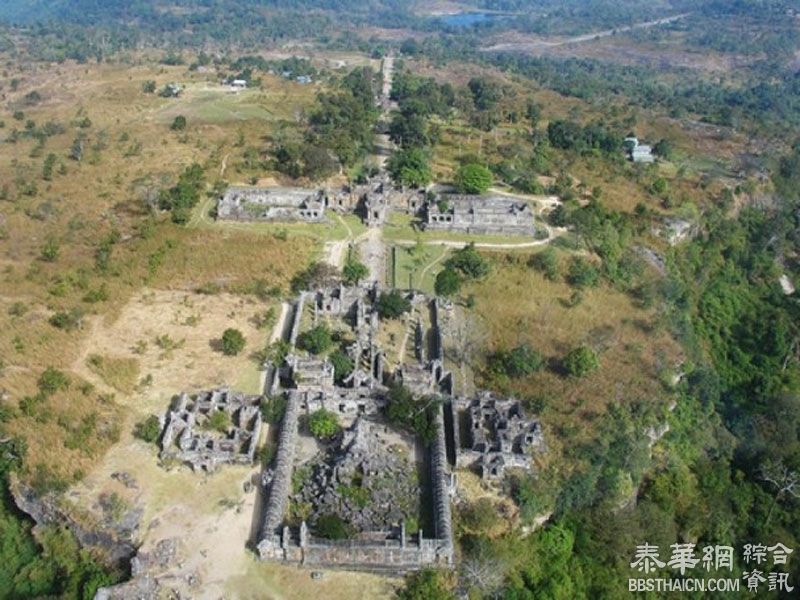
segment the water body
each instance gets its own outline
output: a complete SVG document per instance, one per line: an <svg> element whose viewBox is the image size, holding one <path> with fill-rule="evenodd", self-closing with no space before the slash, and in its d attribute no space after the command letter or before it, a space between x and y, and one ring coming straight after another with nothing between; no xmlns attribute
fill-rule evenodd
<svg viewBox="0 0 800 600"><path fill-rule="evenodd" d="M438 18L443 24L451 27L466 28L481 24L488 23L505 17L507 16L495 13L477 12L464 12L438 16Z"/></svg>

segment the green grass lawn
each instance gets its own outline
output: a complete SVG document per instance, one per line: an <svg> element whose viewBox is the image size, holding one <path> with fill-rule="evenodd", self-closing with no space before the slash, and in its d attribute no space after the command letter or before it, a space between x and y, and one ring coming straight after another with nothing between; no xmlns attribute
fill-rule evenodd
<svg viewBox="0 0 800 600"><path fill-rule="evenodd" d="M281 82L277 87L260 90L255 89L232 93L222 86L215 88L212 84L190 85L179 98L172 100L160 108L156 114L156 120L168 124L179 114L185 116L191 122L200 122L210 124L219 124L231 122L256 120L261 121L275 121L292 119L294 111L312 105L315 91L309 86L292 86Z"/></svg>
<svg viewBox="0 0 800 600"><path fill-rule="evenodd" d="M434 284L436 276L443 267L443 263L450 251L446 246L425 245L420 247L410 246L393 246L391 251L394 255L394 273L395 279L394 283L395 287L417 289L430 294L434 293ZM390 270L392 264L390 259Z"/></svg>
<svg viewBox="0 0 800 600"><path fill-rule="evenodd" d="M423 231L414 227L413 217L400 213L392 213L383 229L383 237L388 241L398 241L413 242L419 239L424 243L439 241L510 244L517 244L535 241L534 237L506 235L482 235L436 231Z"/></svg>

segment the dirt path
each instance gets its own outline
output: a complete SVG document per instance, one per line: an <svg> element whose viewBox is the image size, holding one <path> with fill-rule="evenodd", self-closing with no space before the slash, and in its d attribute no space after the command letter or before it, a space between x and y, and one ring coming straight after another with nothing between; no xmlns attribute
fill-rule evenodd
<svg viewBox="0 0 800 600"><path fill-rule="evenodd" d="M437 257L427 265L425 267L419 274L417 278L417 283L421 285L426 275L430 269L439 263L444 259L447 254L444 250L445 248L444 246L439 256Z"/></svg>
<svg viewBox="0 0 800 600"><path fill-rule="evenodd" d="M347 255L347 251L349 247L354 241L354 234L351 228L341 216L337 214L336 217L347 231L347 238L343 240L335 240L329 241L324 244L324 257L325 262L334 267L339 268L343 268Z"/></svg>
<svg viewBox="0 0 800 600"><path fill-rule="evenodd" d="M514 51L521 52L551 48L590 41L638 29L644 29L670 23L687 17L690 13L684 13L654 20L597 32L589 33L558 40L538 39L527 41L503 42L479 49L485 52L503 52Z"/></svg>
<svg viewBox="0 0 800 600"><path fill-rule="evenodd" d="M495 249L518 249L533 248L549 244L552 240L566 231L564 228L556 228L548 225L544 225L548 232L548 237L540 240L535 240L527 242L509 243L474 242L466 241L444 240L430 240L422 242L425 245L440 245L455 248L462 248L472 243L476 248ZM415 240L403 239L397 239L392 242L402 246L413 246L419 243Z"/></svg>
<svg viewBox="0 0 800 600"><path fill-rule="evenodd" d="M368 267L370 280L383 284L384 280L385 254L385 247L382 237L382 229L377 228L370 228L363 238L363 242L360 246L361 257L364 264Z"/></svg>
<svg viewBox="0 0 800 600"><path fill-rule="evenodd" d="M220 170L220 178L223 178L227 167L227 162L230 154L226 154L223 158Z"/></svg>

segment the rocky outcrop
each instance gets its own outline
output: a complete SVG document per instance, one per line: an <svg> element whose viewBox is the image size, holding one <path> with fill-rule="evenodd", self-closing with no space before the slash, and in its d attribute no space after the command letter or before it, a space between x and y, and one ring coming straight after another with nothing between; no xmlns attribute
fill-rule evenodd
<svg viewBox="0 0 800 600"><path fill-rule="evenodd" d="M57 497L53 495L40 497L28 486L17 480L10 482L10 490L18 508L30 516L35 522L37 527L50 525L67 527L73 534L81 546L97 551L109 565L126 567L131 558L135 555L136 549L130 539L120 536L118 532L104 528L96 524L80 521L59 506Z"/></svg>

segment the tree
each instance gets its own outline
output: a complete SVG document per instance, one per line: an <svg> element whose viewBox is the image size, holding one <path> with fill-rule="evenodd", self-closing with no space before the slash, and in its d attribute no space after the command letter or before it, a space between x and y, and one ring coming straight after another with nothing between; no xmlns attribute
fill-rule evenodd
<svg viewBox="0 0 800 600"><path fill-rule="evenodd" d="M455 251L450 258L446 261L445 266L456 270L460 272L466 277L470 279L479 279L487 275L491 269L490 263L478 253L473 242L464 247Z"/></svg>
<svg viewBox="0 0 800 600"><path fill-rule="evenodd" d="M512 378L520 378L531 374L541 369L544 365L545 361L543 356L532 348L527 344L522 344L510 350L498 350L489 357L489 367L491 371Z"/></svg>
<svg viewBox="0 0 800 600"><path fill-rule="evenodd" d="M147 80L142 83L141 89L143 93L150 94L155 93L156 89L156 82L152 80Z"/></svg>
<svg viewBox="0 0 800 600"><path fill-rule="evenodd" d="M356 284L369 275L369 271L368 267L358 260L352 257L349 257L343 269L342 274L345 281L350 284Z"/></svg>
<svg viewBox="0 0 800 600"><path fill-rule="evenodd" d="M567 277L569 284L579 288L594 287L599 281L599 270L591 263L583 257L578 256L571 259Z"/></svg>
<svg viewBox="0 0 800 600"><path fill-rule="evenodd" d="M181 131L185 129L187 124L186 118L182 115L177 115L174 119L171 125L171 129L174 131Z"/></svg>
<svg viewBox="0 0 800 600"><path fill-rule="evenodd" d="M403 314L411 310L411 303L399 290L393 290L388 292L383 292L378 299L377 304L377 310L381 318L388 319L394 319L398 318Z"/></svg>
<svg viewBox="0 0 800 600"><path fill-rule="evenodd" d="M440 400L434 396L427 396L417 397L405 386L396 383L390 387L388 394L388 401L386 407L386 417L391 423L414 432L427 444L435 438L435 411L440 409Z"/></svg>
<svg viewBox="0 0 800 600"><path fill-rule="evenodd" d="M500 88L498 83L483 77L478 77L471 79L468 83L468 87L472 95L475 107L480 111L486 111L494 108L501 96Z"/></svg>
<svg viewBox="0 0 800 600"><path fill-rule="evenodd" d="M148 443L156 443L160 437L161 429L159 418L154 415L150 415L149 417L137 423L134 429L134 436Z"/></svg>
<svg viewBox="0 0 800 600"><path fill-rule="evenodd" d="M246 343L245 337L239 330L232 328L228 328L223 333L221 340L221 347L222 351L225 355L232 356L238 355L244 348Z"/></svg>
<svg viewBox="0 0 800 600"><path fill-rule="evenodd" d="M326 539L337 540L349 539L353 534L352 528L337 514L330 513L319 516L314 523L314 532L319 536Z"/></svg>
<svg viewBox="0 0 800 600"><path fill-rule="evenodd" d="M558 257L556 251L551 247L547 247L546 249L532 256L529 260L528 264L532 267L544 274L547 279L551 281L557 281L559 277L559 270Z"/></svg>
<svg viewBox="0 0 800 600"><path fill-rule="evenodd" d="M668 160L672 157L673 149L671 142L666 139L660 139L653 147L653 154Z"/></svg>
<svg viewBox="0 0 800 600"><path fill-rule="evenodd" d="M353 372L354 368L353 360L341 350L337 350L330 354L329 358L334 368L334 376L337 383L342 384L345 379Z"/></svg>
<svg viewBox="0 0 800 600"><path fill-rule="evenodd" d="M181 225L188 222L191 209L199 202L201 192L204 188L204 172L202 166L197 163L193 163L182 172L175 186L160 191L158 200L159 208L172 211L172 221Z"/></svg>
<svg viewBox="0 0 800 600"><path fill-rule="evenodd" d="M599 368L599 361L596 353L590 348L586 346L580 346L571 350L565 357L563 361L564 367L571 376L578 378L583 377L593 372Z"/></svg>
<svg viewBox="0 0 800 600"><path fill-rule="evenodd" d="M532 131L537 129L541 116L542 109L541 105L533 101L529 101L526 108L526 117L530 123Z"/></svg>
<svg viewBox="0 0 800 600"><path fill-rule="evenodd" d="M417 572L412 573L406 577L405 585L403 589L399 590L397 594L399 600L455 600L455 596L448 585L443 574L433 569L428 568Z"/></svg>
<svg viewBox="0 0 800 600"><path fill-rule="evenodd" d="M332 336L330 331L327 325L323 323L318 325L311 329L302 333L298 337L298 343L301 348L313 354L317 355L322 353L329 349L333 343Z"/></svg>
<svg viewBox="0 0 800 600"><path fill-rule="evenodd" d="M319 409L309 415L308 422L308 428L311 434L318 439L323 440L329 439L338 433L341 429L336 414L330 411L323 409Z"/></svg>
<svg viewBox="0 0 800 600"><path fill-rule="evenodd" d="M454 295L460 291L461 285L461 277L457 271L451 267L447 267L438 273L435 280L435 291L437 295L446 297Z"/></svg>
<svg viewBox="0 0 800 600"><path fill-rule="evenodd" d="M413 147L394 152L387 162L387 168L393 179L397 184L413 187L423 187L431 181L432 177L432 173L429 165L430 161L430 157L424 149L417 147Z"/></svg>
<svg viewBox="0 0 800 600"><path fill-rule="evenodd" d="M314 262L310 266L304 270L299 272L293 276L290 285L292 292L296 293L328 287L338 284L341 276L337 268L325 262Z"/></svg>
<svg viewBox="0 0 800 600"><path fill-rule="evenodd" d="M466 194L482 194L486 192L492 184L492 176L491 172L486 166L475 163L471 163L461 166L458 170L455 177L455 184L459 191Z"/></svg>
<svg viewBox="0 0 800 600"><path fill-rule="evenodd" d="M797 472L792 470L781 461L774 462L770 461L760 469L760 479L769 483L775 488L775 494L769 510L765 520L764 526L767 526L772 516L775 507L779 501L786 497L791 497L796 499L800 498L800 477Z"/></svg>
<svg viewBox="0 0 800 600"><path fill-rule="evenodd" d="M321 146L313 145L307 145L301 150L301 155L303 166L303 174L311 180L319 180L330 176L339 170L339 164L329 150Z"/></svg>
<svg viewBox="0 0 800 600"><path fill-rule="evenodd" d="M669 187L666 179L662 177L657 177L653 182L651 186L651 191L657 195L662 196L668 192Z"/></svg>

